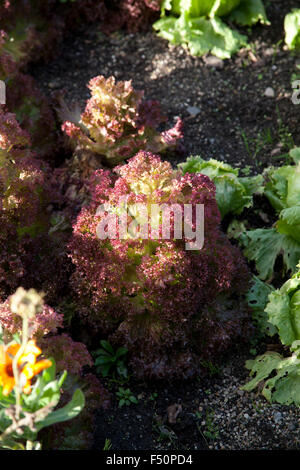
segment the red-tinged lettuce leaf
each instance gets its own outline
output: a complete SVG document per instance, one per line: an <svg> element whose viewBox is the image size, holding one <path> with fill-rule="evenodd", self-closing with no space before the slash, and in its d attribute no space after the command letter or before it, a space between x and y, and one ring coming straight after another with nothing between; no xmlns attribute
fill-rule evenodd
<svg viewBox="0 0 300 470"><path fill-rule="evenodd" d="M22 128L29 133L31 141L31 147L39 158L44 158L53 163L55 156L59 151L60 145L53 112L51 108L51 103L43 94L39 89L37 83L30 75L19 74L7 81L7 106L9 110L15 114L18 121Z"/></svg>
<svg viewBox="0 0 300 470"><path fill-rule="evenodd" d="M162 153L168 150L175 151L179 148L180 140L183 136L183 124L179 117L173 128L160 133L157 129L158 125L165 121L165 117L161 114L159 102L153 100L143 101L144 92L135 90L132 86L131 81L121 81L117 82L113 76L107 79L103 76L97 76L90 81L88 86L91 91L91 97L88 101L84 112L80 115L77 111L73 112L69 110L65 104L61 103L60 117L64 122L62 128L65 134L69 136L71 145L76 148L90 151L101 158L107 166L113 166L127 158L131 157L140 150Z"/></svg>
<svg viewBox="0 0 300 470"><path fill-rule="evenodd" d="M112 345L117 347L123 345L128 349L129 363L136 376L151 378L170 378L189 377L199 372L199 357L218 355L230 344L234 335L243 330L242 325L247 329L249 313L248 307L225 304L228 295L247 291L249 276L239 250L231 245L220 229L220 215L215 198L215 188L213 182L205 175L188 173L184 175L158 156L141 151L126 164L116 167L117 180L107 171L99 170L95 173L91 204L83 209L77 219L69 247L75 270L71 282L79 303L79 313L82 320L94 330L107 331ZM131 201L141 200L159 204L167 201L182 204L204 204L205 214L205 243L202 250L185 250L185 240L174 238L173 227L169 238L139 239L128 233L127 239L119 239L117 232L109 239L99 239L96 235L98 225L105 221L103 213L96 214L100 203L108 202L116 214L123 196L129 197L129 207L133 220L136 213ZM216 305L215 301L219 293L223 300ZM240 338L248 335L241 333Z"/></svg>

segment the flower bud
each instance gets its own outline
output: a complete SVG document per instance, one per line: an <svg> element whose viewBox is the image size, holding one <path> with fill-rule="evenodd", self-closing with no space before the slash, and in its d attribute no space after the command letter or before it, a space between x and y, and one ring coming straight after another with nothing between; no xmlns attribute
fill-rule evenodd
<svg viewBox="0 0 300 470"><path fill-rule="evenodd" d="M23 288L19 287L15 293L15 294L11 296L10 301L10 308L13 313L18 315L22 317L26 317L29 319L33 318L37 313L41 312L44 304L43 297L44 294L39 293L33 289L27 291Z"/></svg>

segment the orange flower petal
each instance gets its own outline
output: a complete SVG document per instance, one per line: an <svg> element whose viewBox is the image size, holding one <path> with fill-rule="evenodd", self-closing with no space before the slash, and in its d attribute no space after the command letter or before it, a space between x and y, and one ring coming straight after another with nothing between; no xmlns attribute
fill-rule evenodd
<svg viewBox="0 0 300 470"><path fill-rule="evenodd" d="M25 384L23 388L23 392L26 394L29 394L31 391L31 384L28 380L28 383Z"/></svg>
<svg viewBox="0 0 300 470"><path fill-rule="evenodd" d="M34 373L34 375L36 375L40 373L43 370L47 368L51 367L52 363L50 360L46 359L44 360L42 360L32 366Z"/></svg>
<svg viewBox="0 0 300 470"><path fill-rule="evenodd" d="M5 347L2 345L0 345L0 364L4 364L5 362Z"/></svg>
<svg viewBox="0 0 300 470"><path fill-rule="evenodd" d="M33 365L29 364L26 364L22 371L22 375L23 375L27 378L25 379L30 379L41 372L43 370L51 366L52 364L53 363L49 360L42 360Z"/></svg>
<svg viewBox="0 0 300 470"><path fill-rule="evenodd" d="M21 375L21 380L24 380L24 376L26 381L27 380L30 379L34 376L33 368L32 370L32 365L28 364L26 364L23 369Z"/></svg>
<svg viewBox="0 0 300 470"><path fill-rule="evenodd" d="M27 344L24 352L20 358L19 364L26 363L34 364L36 361L37 356L38 356L42 353L41 349L36 346L34 340L30 340Z"/></svg>
<svg viewBox="0 0 300 470"><path fill-rule="evenodd" d="M15 385L15 381L14 378L8 378L5 382L2 392L4 396L6 396L10 394L13 389Z"/></svg>
<svg viewBox="0 0 300 470"><path fill-rule="evenodd" d="M14 343L10 345L6 348L6 352L12 355L15 355L18 351L20 348L20 344L16 343Z"/></svg>
<svg viewBox="0 0 300 470"><path fill-rule="evenodd" d="M34 340L30 340L27 344L24 352L21 356L18 361L19 366L26 364L21 371L20 369L20 385L22 386L23 392L27 394L31 392L31 379L45 369L51 366L52 362L49 360L43 360L36 362L37 357L42 353L41 349L37 347ZM13 389L15 385L15 380L12 371L12 363L14 357L20 349L20 344L14 343L6 348L2 344L0 347L0 384L3 388L2 393L7 396Z"/></svg>

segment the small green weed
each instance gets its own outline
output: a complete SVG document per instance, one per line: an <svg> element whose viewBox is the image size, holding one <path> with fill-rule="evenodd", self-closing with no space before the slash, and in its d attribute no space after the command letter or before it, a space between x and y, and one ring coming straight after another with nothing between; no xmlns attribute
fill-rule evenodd
<svg viewBox="0 0 300 470"><path fill-rule="evenodd" d="M124 387L119 387L119 389L117 393L116 391L116 395L119 400L119 407L126 405L128 406L132 404L136 404L138 403L138 399L133 395L129 388L127 389L122 388Z"/></svg>

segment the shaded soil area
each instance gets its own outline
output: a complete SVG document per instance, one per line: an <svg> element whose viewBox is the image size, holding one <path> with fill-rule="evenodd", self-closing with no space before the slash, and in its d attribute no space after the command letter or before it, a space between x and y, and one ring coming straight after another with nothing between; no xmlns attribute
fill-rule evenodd
<svg viewBox="0 0 300 470"><path fill-rule="evenodd" d="M292 104L291 78L300 59L284 47L283 18L292 8L299 6L298 1L274 0L268 3L267 13L272 25L268 27L256 26L249 33L250 48L223 62L213 57L197 58L191 57L184 48L173 46L158 37L150 30L145 33L130 34L119 32L107 37L101 33L99 26L93 26L69 36L61 46L55 59L46 66L36 64L31 71L47 95L64 88L67 103L79 103L82 109L89 94L86 84L93 77L101 74L107 77L113 75L120 80L132 80L135 88L145 90L146 99L158 99L171 124L176 116L182 116L185 124L185 152L180 159L196 153L204 158L216 158L242 168L249 166L249 172L260 172L265 166L281 163L283 155L295 144L300 145L298 128L300 107ZM122 386L130 389L139 403L119 408L115 394L121 384L105 381L112 394L112 408L107 412L99 411L96 420L97 427L94 448L102 450L106 440L110 440L112 450L157 449L187 450L206 449L298 449L300 410L293 406L287 407L269 403L258 393L246 394L239 389L249 377L244 365L251 355L248 348L237 345L220 367L210 365L207 376L193 381L177 383L142 384L132 381ZM174 405L182 409L173 424L169 422L167 408ZM266 351L266 344L261 344L259 353Z"/></svg>
<svg viewBox="0 0 300 470"><path fill-rule="evenodd" d="M204 58L193 58L184 48L171 45L151 31L134 34L118 32L109 37L102 34L99 26L90 27L74 35L70 35L61 46L56 58L45 66L35 66L31 72L47 94L64 88L66 101L70 103L79 103L82 110L89 95L86 85L91 78L101 74L107 77L113 75L120 80L132 80L135 88L145 90L146 98L159 100L171 124L176 116L182 116L185 124L185 152L181 159L191 154L198 154L205 158L213 157L241 167L249 165L255 171L260 171L265 166L278 163L278 156L286 152L293 143L300 144L298 129L299 107L291 102L292 89L291 76L297 71L298 57L285 49L283 23L285 14L298 5L297 1L270 1L267 13L272 26L256 26L248 32L250 49L244 49L230 60L222 61L211 56ZM269 97L264 94L271 87L275 96ZM197 116L190 114L190 107L198 108L191 111Z"/></svg>
<svg viewBox="0 0 300 470"><path fill-rule="evenodd" d="M185 451L211 449L220 450L242 450L299 449L300 445L299 433L300 409L293 406L283 406L276 404L270 404L261 396L260 391L250 394L239 389L248 379L248 374L244 363L251 355L248 348L237 346L220 367L212 366L206 377L202 377L192 381L175 383L139 384L132 382L125 384L124 388L130 387L131 392L139 399L138 404L133 404L119 408L117 399L112 398L112 407L107 411L98 413L96 419L97 427L94 446L94 450L103 450L106 440L110 440L112 450L164 450ZM106 385L113 393L118 389L118 385L107 382ZM169 423L178 407L182 408L174 423ZM262 343L260 352L265 351L266 345Z"/></svg>

